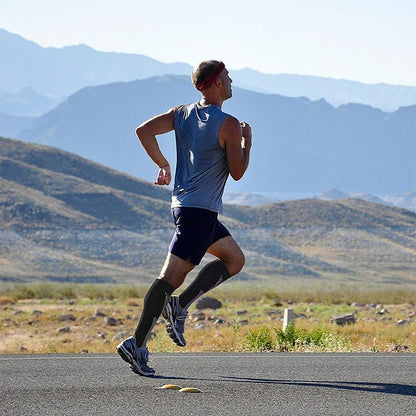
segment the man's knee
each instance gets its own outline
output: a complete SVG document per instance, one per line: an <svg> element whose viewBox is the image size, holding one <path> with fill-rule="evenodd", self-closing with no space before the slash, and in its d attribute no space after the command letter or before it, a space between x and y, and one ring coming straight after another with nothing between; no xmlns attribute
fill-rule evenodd
<svg viewBox="0 0 416 416"><path fill-rule="evenodd" d="M231 277L237 274L241 271L245 264L245 258L244 253L240 250L239 252L235 253L235 254L232 259L227 266L228 269Z"/></svg>
<svg viewBox="0 0 416 416"><path fill-rule="evenodd" d="M224 262L231 276L233 276L240 272L243 267L245 263L245 257L241 249L231 235L218 241L209 247L208 252Z"/></svg>
<svg viewBox="0 0 416 416"><path fill-rule="evenodd" d="M167 257L164 265L158 278L167 282L176 289L181 286L186 276L194 267L194 265L188 261L182 259L170 253L169 253Z"/></svg>

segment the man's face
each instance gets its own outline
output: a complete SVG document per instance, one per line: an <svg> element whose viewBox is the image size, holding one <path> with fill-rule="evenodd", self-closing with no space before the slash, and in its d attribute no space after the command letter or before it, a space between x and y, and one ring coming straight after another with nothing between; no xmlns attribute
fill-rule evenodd
<svg viewBox="0 0 416 416"><path fill-rule="evenodd" d="M229 76L229 72L225 67L218 78L221 80L223 91L223 99L227 99L232 97L232 87L231 89L232 80Z"/></svg>

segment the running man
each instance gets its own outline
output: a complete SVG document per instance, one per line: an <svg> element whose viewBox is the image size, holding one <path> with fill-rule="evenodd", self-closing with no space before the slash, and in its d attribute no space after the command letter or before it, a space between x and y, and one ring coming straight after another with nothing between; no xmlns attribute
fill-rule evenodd
<svg viewBox="0 0 416 416"><path fill-rule="evenodd" d="M118 345L117 351L135 373L145 376L154 376L155 370L148 366L148 350L146 345L152 330L161 313L165 319L167 332L178 346L185 346L184 325L190 305L203 294L240 272L245 262L244 254L225 226L218 219L218 213L222 211L222 197L227 179L230 174L235 181L242 178L248 166L251 146L251 126L221 111L222 103L232 96L232 80L222 62L212 60L200 63L192 72L192 83L201 94L200 102L175 107L146 121L136 129L136 133L147 154L159 168L155 185L169 185L171 181L171 166L158 147L156 136L174 130L176 139L177 161L172 199L172 214L176 230L169 247L169 251L159 277L151 286L145 296L143 310L135 334ZM201 260L207 251L217 258L204 266L183 293L178 296L170 296L184 281L186 276Z"/></svg>

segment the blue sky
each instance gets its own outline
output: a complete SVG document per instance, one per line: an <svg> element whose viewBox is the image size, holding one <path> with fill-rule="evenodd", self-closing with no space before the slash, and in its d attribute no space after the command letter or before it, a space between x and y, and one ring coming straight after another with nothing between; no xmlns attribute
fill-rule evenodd
<svg viewBox="0 0 416 416"><path fill-rule="evenodd" d="M248 67L267 73L292 73L342 78L371 83L381 82L416 86L416 0L212 0L208 2L153 0L0 0L0 27L34 41L42 46L58 47L83 43L101 51L116 51L143 54L165 62L186 62L193 65L204 59L221 59L232 69Z"/></svg>

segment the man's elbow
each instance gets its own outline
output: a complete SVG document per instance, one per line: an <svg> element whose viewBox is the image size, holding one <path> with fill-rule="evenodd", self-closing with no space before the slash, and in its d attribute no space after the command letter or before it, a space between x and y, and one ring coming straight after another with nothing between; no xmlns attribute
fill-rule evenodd
<svg viewBox="0 0 416 416"><path fill-rule="evenodd" d="M140 138L143 134L143 128L140 126L138 126L135 131L136 135L138 138L139 140Z"/></svg>
<svg viewBox="0 0 416 416"><path fill-rule="evenodd" d="M135 131L137 137L142 144L143 142L148 135L148 131L147 131L145 126L140 125L140 126L137 127Z"/></svg>
<svg viewBox="0 0 416 416"><path fill-rule="evenodd" d="M230 171L230 174L232 178L236 181L240 180L244 175L245 171L245 169L240 169L236 170Z"/></svg>

